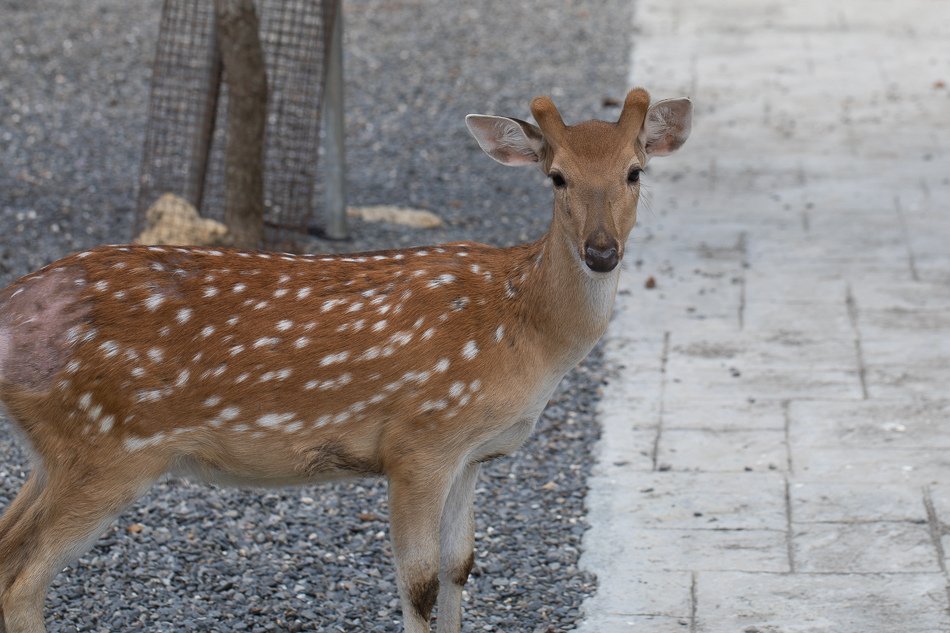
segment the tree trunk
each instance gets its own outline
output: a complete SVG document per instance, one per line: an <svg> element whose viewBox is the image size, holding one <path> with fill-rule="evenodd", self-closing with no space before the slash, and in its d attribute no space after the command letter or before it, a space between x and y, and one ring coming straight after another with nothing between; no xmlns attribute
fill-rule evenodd
<svg viewBox="0 0 950 633"><path fill-rule="evenodd" d="M228 226L235 246L243 248L259 248L263 237L263 146L267 103L267 83L263 53L259 38L259 22L252 0L214 0L218 44L224 69L224 80L228 88L227 143L225 162L225 221Z"/></svg>

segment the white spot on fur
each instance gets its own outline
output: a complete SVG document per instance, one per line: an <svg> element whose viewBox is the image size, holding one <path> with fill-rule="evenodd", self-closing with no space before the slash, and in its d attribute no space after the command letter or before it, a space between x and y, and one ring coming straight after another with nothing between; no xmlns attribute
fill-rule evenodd
<svg viewBox="0 0 950 633"><path fill-rule="evenodd" d="M145 307L150 311L156 311L161 304L165 301L164 295L158 294L154 294L145 299Z"/></svg>
<svg viewBox="0 0 950 633"><path fill-rule="evenodd" d="M455 381L451 386L449 390L450 397L454 398L458 398L462 393L465 387L464 383L459 381Z"/></svg>
<svg viewBox="0 0 950 633"><path fill-rule="evenodd" d="M230 406L225 408L219 413L219 417L225 420L231 420L236 419L240 412L240 410L237 406Z"/></svg>
<svg viewBox="0 0 950 633"><path fill-rule="evenodd" d="M427 286L432 289L440 287L446 285L455 281L456 277L450 274L443 274L439 276L428 282Z"/></svg>
<svg viewBox="0 0 950 633"><path fill-rule="evenodd" d="M219 291L216 287L209 286L203 289L203 297L208 298L213 297L217 295Z"/></svg>
<svg viewBox="0 0 950 633"><path fill-rule="evenodd" d="M206 325L208 326L203 327L200 333L203 338L207 338L208 337L215 332L215 327L211 325Z"/></svg>
<svg viewBox="0 0 950 633"><path fill-rule="evenodd" d="M275 298L280 298L286 295L289 291L287 288L279 288L275 290L274 295Z"/></svg>
<svg viewBox="0 0 950 633"><path fill-rule="evenodd" d="M190 376L190 371L187 369L183 369L179 374L176 380L176 387L180 388L184 386L188 381Z"/></svg>
<svg viewBox="0 0 950 633"><path fill-rule="evenodd" d="M147 351L147 355L153 362L158 363L163 361L164 355L164 351L160 348L153 347Z"/></svg>
<svg viewBox="0 0 950 633"><path fill-rule="evenodd" d="M131 452L137 451L142 449L161 444L165 438L165 433L160 432L152 436L144 438L139 438L129 437L124 440L125 449Z"/></svg>
<svg viewBox="0 0 950 633"><path fill-rule="evenodd" d="M100 422L99 427L100 433L106 433L111 430L114 424L115 420L115 415L106 415Z"/></svg>
<svg viewBox="0 0 950 633"><path fill-rule="evenodd" d="M495 341L499 343L502 339L504 335L504 331L505 331L504 325L500 325L496 328L495 335Z"/></svg>
<svg viewBox="0 0 950 633"><path fill-rule="evenodd" d="M474 340L469 340L463 348L462 353L463 358L470 360L474 359L478 355L479 351L477 344Z"/></svg>
<svg viewBox="0 0 950 633"><path fill-rule="evenodd" d="M372 346L366 350L359 356L357 360L372 360L378 358L381 352L381 348L378 346Z"/></svg>
<svg viewBox="0 0 950 633"><path fill-rule="evenodd" d="M387 324L387 320L384 319L376 323L372 326L372 330L375 332L379 332L385 328Z"/></svg>
<svg viewBox="0 0 950 633"><path fill-rule="evenodd" d="M163 393L161 390L154 389L152 390L141 390L137 392L136 397L137 402L155 402L161 400Z"/></svg>
<svg viewBox="0 0 950 633"><path fill-rule="evenodd" d="M73 374L77 372L81 365L80 361L76 360L71 360L66 364L65 370L67 374Z"/></svg>
<svg viewBox="0 0 950 633"><path fill-rule="evenodd" d="M117 355L119 350L118 344L114 341L106 341L101 343L99 347L103 352L106 358L111 358Z"/></svg>
<svg viewBox="0 0 950 633"><path fill-rule="evenodd" d="M435 331L435 328L430 327L424 331L420 338L424 341L430 339L433 335Z"/></svg>
<svg viewBox="0 0 950 633"><path fill-rule="evenodd" d="M271 346L275 345L279 343L279 339L274 337L263 337L256 340L253 345L255 349L267 346Z"/></svg>
<svg viewBox="0 0 950 633"><path fill-rule="evenodd" d="M218 405L223 399L219 396L215 395L207 398L203 403L205 407L213 407Z"/></svg>
<svg viewBox="0 0 950 633"><path fill-rule="evenodd" d="M346 361L350 355L350 351L344 351L337 353L328 355L322 358L320 362L320 366L326 366L337 363Z"/></svg>
<svg viewBox="0 0 950 633"><path fill-rule="evenodd" d="M229 352L231 356L234 356L241 353L246 349L244 345L237 345L230 348Z"/></svg>
<svg viewBox="0 0 950 633"><path fill-rule="evenodd" d="M246 284L240 283L233 285L232 291L235 293L239 293L243 292L246 288Z"/></svg>
<svg viewBox="0 0 950 633"><path fill-rule="evenodd" d="M419 411L423 413L427 412L445 410L448 406L448 402L443 399L433 401L431 400L422 403L419 408Z"/></svg>
<svg viewBox="0 0 950 633"><path fill-rule="evenodd" d="M108 287L108 281L104 280L100 280L95 283L93 287L100 292L104 292Z"/></svg>
<svg viewBox="0 0 950 633"><path fill-rule="evenodd" d="M294 322L285 319L280 321L276 325L276 329L279 331L285 331L291 328Z"/></svg>
<svg viewBox="0 0 950 633"><path fill-rule="evenodd" d="M303 287L298 290L296 294L297 300L301 300L307 297L311 292L311 287Z"/></svg>
<svg viewBox="0 0 950 633"><path fill-rule="evenodd" d="M260 426L271 428L273 428L291 420L295 417L294 413L268 413L258 418L256 422Z"/></svg>
<svg viewBox="0 0 950 633"><path fill-rule="evenodd" d="M176 319L179 324L183 324L187 322L191 317L194 311L190 308L182 308L178 310L176 315Z"/></svg>
<svg viewBox="0 0 950 633"><path fill-rule="evenodd" d="M403 331L393 334L390 338L391 343L395 344L399 346L404 346L408 344L412 340L412 336L410 333Z"/></svg>

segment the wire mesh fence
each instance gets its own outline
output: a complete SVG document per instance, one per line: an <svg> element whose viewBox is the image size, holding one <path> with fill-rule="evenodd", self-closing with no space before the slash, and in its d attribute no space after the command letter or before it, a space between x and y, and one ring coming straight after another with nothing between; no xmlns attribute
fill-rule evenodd
<svg viewBox="0 0 950 633"><path fill-rule="evenodd" d="M207 0L165 0L154 64L143 160L141 167L135 229L137 235L148 226L147 211L163 194L174 193L192 204L203 218L224 221L227 183L224 159L228 144L228 89L218 44L214 3ZM265 62L268 89L264 138L263 246L294 251L304 234L317 224L317 168L320 138L321 107L333 24L339 9L338 0L254 0L260 26L259 38Z"/></svg>

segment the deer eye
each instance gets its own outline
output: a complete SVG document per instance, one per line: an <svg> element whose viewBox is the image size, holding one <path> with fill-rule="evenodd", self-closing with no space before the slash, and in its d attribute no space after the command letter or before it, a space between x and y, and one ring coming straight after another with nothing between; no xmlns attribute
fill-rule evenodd
<svg viewBox="0 0 950 633"><path fill-rule="evenodd" d="M557 172L551 172L549 175L555 188L560 189L565 188L567 184L565 179L561 173Z"/></svg>
<svg viewBox="0 0 950 633"><path fill-rule="evenodd" d="M638 167L634 167L628 172L627 179L628 184L634 184L639 182L640 176L642 169Z"/></svg>

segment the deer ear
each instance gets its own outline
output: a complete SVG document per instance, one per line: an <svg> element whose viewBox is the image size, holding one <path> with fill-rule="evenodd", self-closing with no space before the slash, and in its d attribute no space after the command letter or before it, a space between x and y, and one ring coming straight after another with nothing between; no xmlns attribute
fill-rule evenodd
<svg viewBox="0 0 950 633"><path fill-rule="evenodd" d="M465 120L467 127L483 151L496 161L509 166L522 166L540 163L543 142L543 137L539 128L524 121L507 117L473 114L468 114Z"/></svg>
<svg viewBox="0 0 950 633"><path fill-rule="evenodd" d="M691 101L687 98L659 100L649 108L639 135L639 139L648 157L668 155L676 151L684 144L688 137L691 129L692 107Z"/></svg>

